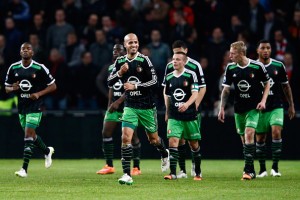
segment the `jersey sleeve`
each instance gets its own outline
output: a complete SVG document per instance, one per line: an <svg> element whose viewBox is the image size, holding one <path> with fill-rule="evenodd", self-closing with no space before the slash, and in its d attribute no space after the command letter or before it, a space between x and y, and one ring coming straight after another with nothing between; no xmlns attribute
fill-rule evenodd
<svg viewBox="0 0 300 200"><path fill-rule="evenodd" d="M15 81L14 78L13 69L10 67L7 72L5 80L5 85L8 86L12 85Z"/></svg>
<svg viewBox="0 0 300 200"><path fill-rule="evenodd" d="M201 66L200 63L195 64L197 65L197 70L195 72L197 76L198 81L199 89L207 86L206 85L206 84L203 71Z"/></svg>
<svg viewBox="0 0 300 200"><path fill-rule="evenodd" d="M119 77L117 72L118 72L121 66L122 65L118 64L118 60L120 59L117 59L114 64L113 63L112 69L108 77L107 82L109 87L111 87L121 78Z"/></svg>
<svg viewBox="0 0 300 200"><path fill-rule="evenodd" d="M199 90L198 78L196 74L197 73L191 73L191 75L192 75L190 79L192 80L190 80L191 82L191 92L198 92Z"/></svg>
<svg viewBox="0 0 300 200"><path fill-rule="evenodd" d="M282 84L287 84L289 82L288 77L286 71L285 65L282 63L282 67L280 68L279 75L279 80L281 83Z"/></svg>
<svg viewBox="0 0 300 200"><path fill-rule="evenodd" d="M142 87L146 88L147 87L151 87L156 86L158 82L157 81L157 77L156 72L150 60L146 55L145 58L143 62L142 61L143 67L144 71L145 69L146 76L144 81L137 84L138 87Z"/></svg>
<svg viewBox="0 0 300 200"><path fill-rule="evenodd" d="M229 69L229 65L227 65L224 76L223 77L223 81L222 86L226 87L230 87L232 83L232 79L230 74L231 74L230 70Z"/></svg>
<svg viewBox="0 0 300 200"><path fill-rule="evenodd" d="M55 81L54 77L52 76L48 68L47 68L43 65L42 64L41 76L42 74L42 79L45 84L50 85L54 83Z"/></svg>

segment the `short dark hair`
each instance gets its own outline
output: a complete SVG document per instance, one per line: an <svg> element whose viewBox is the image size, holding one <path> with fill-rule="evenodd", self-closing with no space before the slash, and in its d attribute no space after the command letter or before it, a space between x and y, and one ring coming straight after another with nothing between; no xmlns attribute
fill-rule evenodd
<svg viewBox="0 0 300 200"><path fill-rule="evenodd" d="M261 43L269 43L270 45L270 41L266 39L260 39L262 40L258 41L256 48L258 48Z"/></svg>
<svg viewBox="0 0 300 200"><path fill-rule="evenodd" d="M177 41L173 42L172 47L172 49L177 48L182 48L186 49L187 47L186 43L184 41L180 40L175 40Z"/></svg>

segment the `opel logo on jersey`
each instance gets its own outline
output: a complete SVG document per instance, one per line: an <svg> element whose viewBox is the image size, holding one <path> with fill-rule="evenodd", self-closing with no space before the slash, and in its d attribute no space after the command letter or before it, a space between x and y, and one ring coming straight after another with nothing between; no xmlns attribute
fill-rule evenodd
<svg viewBox="0 0 300 200"><path fill-rule="evenodd" d="M245 92L247 92L251 86L249 84L246 80L241 80L237 85L240 91Z"/></svg>
<svg viewBox="0 0 300 200"><path fill-rule="evenodd" d="M130 76L127 81L128 82L132 84L136 84L140 83L140 81L137 77L133 76Z"/></svg>
<svg viewBox="0 0 300 200"><path fill-rule="evenodd" d="M182 101L186 95L186 94L182 89L178 88L176 89L175 90L173 94L174 97L176 101Z"/></svg>
<svg viewBox="0 0 300 200"><path fill-rule="evenodd" d="M123 84L121 80L120 80L114 84L113 87L114 90L120 90L122 88Z"/></svg>
<svg viewBox="0 0 300 200"><path fill-rule="evenodd" d="M30 82L29 81L24 79L25 80L22 80L19 84L21 90L26 92L30 90L32 86Z"/></svg>

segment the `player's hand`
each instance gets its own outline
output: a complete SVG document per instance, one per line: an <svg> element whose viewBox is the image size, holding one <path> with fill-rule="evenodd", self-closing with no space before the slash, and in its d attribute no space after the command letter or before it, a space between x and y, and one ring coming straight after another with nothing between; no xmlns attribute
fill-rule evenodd
<svg viewBox="0 0 300 200"><path fill-rule="evenodd" d="M119 103L115 102L114 102L109 106L108 111L112 113L112 112L116 111L119 107Z"/></svg>
<svg viewBox="0 0 300 200"><path fill-rule="evenodd" d="M127 72L129 68L128 63L124 63L126 64L123 64L118 72L120 76L121 76Z"/></svg>
<svg viewBox="0 0 300 200"><path fill-rule="evenodd" d="M169 121L168 120L168 113L165 113L165 122Z"/></svg>
<svg viewBox="0 0 300 200"><path fill-rule="evenodd" d="M13 82L12 87L13 91L19 90L20 86L19 85L19 81L18 81L14 83Z"/></svg>
<svg viewBox="0 0 300 200"><path fill-rule="evenodd" d="M225 120L225 113L224 108L221 108L218 114L218 121L222 122L223 124Z"/></svg>
<svg viewBox="0 0 300 200"><path fill-rule="evenodd" d="M131 83L127 82L125 83L124 84L124 89L127 91L131 90L135 90L135 85Z"/></svg>
<svg viewBox="0 0 300 200"><path fill-rule="evenodd" d="M39 97L38 93L34 93L32 94L31 94L29 98L33 100L35 100L39 99L40 95Z"/></svg>
<svg viewBox="0 0 300 200"><path fill-rule="evenodd" d="M260 102L260 104L259 102L256 108L257 109L261 111L267 108L266 107L266 106L264 102Z"/></svg>
<svg viewBox="0 0 300 200"><path fill-rule="evenodd" d="M185 103L184 103L180 105L178 109L178 111L182 113L183 112L185 112L188 108L189 106Z"/></svg>
<svg viewBox="0 0 300 200"><path fill-rule="evenodd" d="M294 118L295 116L295 111L294 106L289 106L288 111L288 115L290 120Z"/></svg>

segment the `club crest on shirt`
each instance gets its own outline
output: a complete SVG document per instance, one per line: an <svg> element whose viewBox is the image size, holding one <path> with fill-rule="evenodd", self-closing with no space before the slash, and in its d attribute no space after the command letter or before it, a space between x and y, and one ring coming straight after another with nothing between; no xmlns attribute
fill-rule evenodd
<svg viewBox="0 0 300 200"><path fill-rule="evenodd" d="M274 75L277 75L278 73L278 71L276 69L274 72Z"/></svg>
<svg viewBox="0 0 300 200"><path fill-rule="evenodd" d="M36 74L32 74L32 78L36 78Z"/></svg>
<svg viewBox="0 0 300 200"><path fill-rule="evenodd" d="M183 85L184 87L188 86L188 82L185 80L184 79Z"/></svg>
<svg viewBox="0 0 300 200"><path fill-rule="evenodd" d="M254 78L255 75L252 73L250 74L250 78Z"/></svg>
<svg viewBox="0 0 300 200"><path fill-rule="evenodd" d="M142 72L143 69L142 68L139 64L136 69L138 73Z"/></svg>

